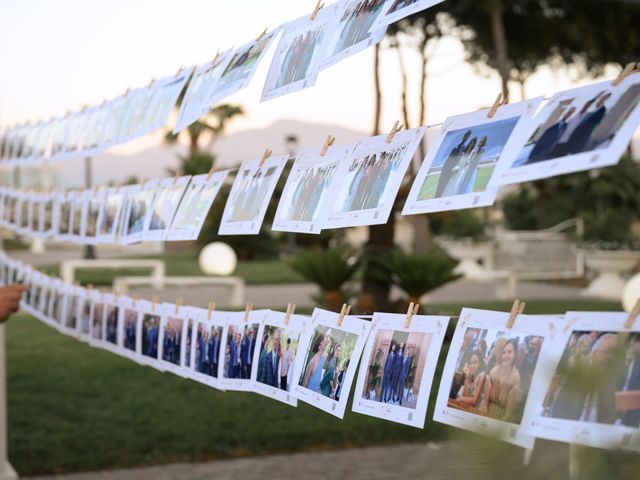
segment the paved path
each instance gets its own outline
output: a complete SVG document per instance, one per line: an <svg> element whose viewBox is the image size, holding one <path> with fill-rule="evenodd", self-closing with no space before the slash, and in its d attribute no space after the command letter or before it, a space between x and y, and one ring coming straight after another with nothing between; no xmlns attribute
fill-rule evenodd
<svg viewBox="0 0 640 480"><path fill-rule="evenodd" d="M551 480L568 478L568 445L539 441L528 468L522 465L523 450L514 446L474 437L438 443L399 445L247 458L202 463L184 464L45 477L33 477L33 480L196 480L214 479L219 480L333 480L338 479L361 480L414 480L418 479L439 480L517 480L540 479ZM601 451L591 450L581 455L582 479L635 479L640 465L640 456L631 454L609 453Z"/></svg>

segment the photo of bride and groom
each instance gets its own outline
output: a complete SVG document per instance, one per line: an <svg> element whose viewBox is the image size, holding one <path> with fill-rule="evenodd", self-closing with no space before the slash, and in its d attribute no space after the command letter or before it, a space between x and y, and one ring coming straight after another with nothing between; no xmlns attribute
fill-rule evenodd
<svg viewBox="0 0 640 480"><path fill-rule="evenodd" d="M508 119L451 131L447 132L421 186L417 200L422 201L451 196L485 191L496 165L509 138L520 118L516 117Z"/></svg>

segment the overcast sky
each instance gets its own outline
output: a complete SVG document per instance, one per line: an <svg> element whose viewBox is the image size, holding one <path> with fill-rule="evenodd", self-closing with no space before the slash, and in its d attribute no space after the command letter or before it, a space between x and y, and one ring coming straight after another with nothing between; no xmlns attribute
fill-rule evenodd
<svg viewBox="0 0 640 480"><path fill-rule="evenodd" d="M28 120L35 121L59 115L122 94L126 88L145 85L152 79L172 74L181 66L188 66L209 60L220 50L244 43L262 31L306 14L313 9L316 0L112 0L105 1L55 0L0 0L0 46L0 125L7 126ZM233 124L230 131L246 130L270 124L281 118L303 119L310 122L334 123L365 131L371 131L373 106L373 47L322 72L315 87L263 103L258 102L272 53L265 58L250 87L226 100L244 105L248 115ZM440 122L447 116L477 109L493 102L500 86L497 76L479 77L464 61L464 51L457 41L450 39L439 42L429 66L428 95L428 123ZM397 53L391 50L384 53L382 61L382 82L385 99L383 111L383 129L390 127L401 115ZM547 95L573 84L566 76L544 71L534 77L527 85L527 96ZM407 50L404 58L410 73L409 92L417 91L419 59L417 54ZM410 95L410 111L415 119L418 113L417 95ZM514 88L513 100L519 100L519 90ZM157 136L148 138L146 142L157 141ZM144 140L135 144L145 146Z"/></svg>

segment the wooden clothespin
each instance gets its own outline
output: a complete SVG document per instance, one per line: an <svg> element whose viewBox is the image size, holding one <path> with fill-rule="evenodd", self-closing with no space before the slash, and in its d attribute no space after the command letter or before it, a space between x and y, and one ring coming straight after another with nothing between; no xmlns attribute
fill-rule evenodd
<svg viewBox="0 0 640 480"><path fill-rule="evenodd" d="M153 295L151 299L152 305L152 312L154 312L155 314L157 304L159 300L159 299L157 295Z"/></svg>
<svg viewBox="0 0 640 480"><path fill-rule="evenodd" d="M215 64L216 61L219 57L221 52L219 51L221 50L217 50L216 54L211 63L213 64L211 65Z"/></svg>
<svg viewBox="0 0 640 480"><path fill-rule="evenodd" d="M148 85L148 87L151 87L154 83L156 81L154 77L152 77Z"/></svg>
<svg viewBox="0 0 640 480"><path fill-rule="evenodd" d="M396 134L400 131L401 131L404 126L398 121L396 121L389 134L387 135L386 140L387 143L391 143Z"/></svg>
<svg viewBox="0 0 640 480"><path fill-rule="evenodd" d="M271 155L273 153L272 150L268 149L266 149L260 160L259 164L259 168L261 168L263 167L265 162Z"/></svg>
<svg viewBox="0 0 640 480"><path fill-rule="evenodd" d="M183 172L181 169L177 169L174 178L173 185L175 186L179 179L183 174Z"/></svg>
<svg viewBox="0 0 640 480"><path fill-rule="evenodd" d="M289 321L292 315L294 314L296 306L295 304L289 303L287 309L284 320L284 324L287 325L289 324Z"/></svg>
<svg viewBox="0 0 640 480"><path fill-rule="evenodd" d="M626 78L636 71L637 64L634 62L630 63L628 63L616 79L613 80L612 83L613 86L617 86L621 84Z"/></svg>
<svg viewBox="0 0 640 480"><path fill-rule="evenodd" d="M508 102L508 98L503 96L503 92L499 93L493 105L490 109L486 116L489 118L493 118L495 115L500 106L506 105Z"/></svg>
<svg viewBox="0 0 640 480"><path fill-rule="evenodd" d="M323 4L322 0L318 0L318 1L314 9L309 18L310 18L311 21L314 21L316 17L320 10L324 7L324 2Z"/></svg>
<svg viewBox="0 0 640 480"><path fill-rule="evenodd" d="M327 151L329 147L333 145L335 141L335 137L331 136L333 135L328 135L328 136L320 152L320 156L325 156Z"/></svg>
<svg viewBox="0 0 640 480"><path fill-rule="evenodd" d="M217 168L216 166L212 166L208 173L207 177L207 181L209 181L213 175L217 170Z"/></svg>
<svg viewBox="0 0 640 480"><path fill-rule="evenodd" d="M145 185L147 181L147 179L143 177L140 184L140 190L143 191L145 187Z"/></svg>
<svg viewBox="0 0 640 480"><path fill-rule="evenodd" d="M215 302L209 302L208 309L207 318L210 322L213 311L215 310L216 304Z"/></svg>
<svg viewBox="0 0 640 480"><path fill-rule="evenodd" d="M408 308L407 313L404 324L404 328L408 329L410 326L413 317L417 312L419 308L419 304L417 303L411 302Z"/></svg>
<svg viewBox="0 0 640 480"><path fill-rule="evenodd" d="M639 298L636 303L634 307L631 311L627 320L625 323L624 327L627 329L631 329L633 326L637 318L640 314L640 298Z"/></svg>
<svg viewBox="0 0 640 480"><path fill-rule="evenodd" d="M348 315L351 309L351 306L347 304L343 304L341 311L337 320L337 327L341 327L344 321L344 317Z"/></svg>
<svg viewBox="0 0 640 480"><path fill-rule="evenodd" d="M513 304L509 317L507 324L507 329L511 329L515 323L517 316L523 313L526 304L516 299Z"/></svg>
<svg viewBox="0 0 640 480"><path fill-rule="evenodd" d="M182 297L178 297L176 300L175 305L175 314L178 315L179 313L180 305L181 307L183 303L183 299Z"/></svg>
<svg viewBox="0 0 640 480"><path fill-rule="evenodd" d="M267 33L268 29L266 27L263 32L256 38L256 42L259 42Z"/></svg>
<svg viewBox="0 0 640 480"><path fill-rule="evenodd" d="M131 90L130 87L127 87L127 88L124 93L123 96L124 97L128 96L128 94L129 94Z"/></svg>
<svg viewBox="0 0 640 480"><path fill-rule="evenodd" d="M175 77L179 77L179 76L184 69L183 65L181 65L176 74Z"/></svg>
<svg viewBox="0 0 640 480"><path fill-rule="evenodd" d="M249 315L253 308L253 304L249 302L248 302L245 307L244 320L245 323L248 323Z"/></svg>

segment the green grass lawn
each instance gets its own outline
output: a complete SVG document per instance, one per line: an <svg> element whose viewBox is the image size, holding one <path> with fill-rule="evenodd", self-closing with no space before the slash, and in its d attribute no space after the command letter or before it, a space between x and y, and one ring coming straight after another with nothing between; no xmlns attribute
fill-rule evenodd
<svg viewBox="0 0 640 480"><path fill-rule="evenodd" d="M287 263L280 260L257 260L253 261L240 261L233 275L243 277L247 284L274 284L297 283L305 280L300 275L289 267ZM164 260L167 276L200 276L205 274L199 268L197 255L191 252L173 252L160 255L136 257L142 259ZM149 275L151 269L125 269L110 270L100 269L85 269L76 271L76 278L80 283L85 285L90 284L98 286L104 286L111 285L115 276ZM40 270L50 275L59 275L59 264L40 267Z"/></svg>
<svg viewBox="0 0 640 480"><path fill-rule="evenodd" d="M197 383L141 366L108 352L93 348L61 334L26 315L20 314L10 320L7 327L7 352L10 460L21 475L101 469L338 447L443 439L455 431L431 420L440 373L446 352L441 354L424 430L403 426L351 412L351 400L343 421L300 402L297 409L251 393L220 392ZM606 302L534 302L527 305L528 313L555 313L570 309L617 310L619 305ZM429 311L458 314L461 305L429 305ZM508 301L471 305L480 308L510 308Z"/></svg>

